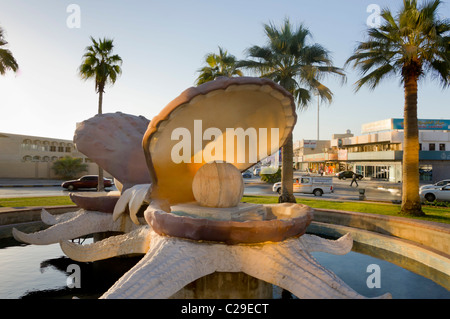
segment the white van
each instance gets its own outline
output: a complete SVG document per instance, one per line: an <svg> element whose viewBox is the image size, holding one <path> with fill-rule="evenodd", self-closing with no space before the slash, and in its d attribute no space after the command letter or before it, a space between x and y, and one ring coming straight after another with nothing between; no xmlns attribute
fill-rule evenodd
<svg viewBox="0 0 450 319"><path fill-rule="evenodd" d="M438 182L434 184L427 185L421 186L419 190L424 190L429 189L427 190L433 189L437 189L442 188L442 187L447 185L450 184L450 179L446 179Z"/></svg>
<svg viewBox="0 0 450 319"><path fill-rule="evenodd" d="M333 181L332 177L323 177L305 176L294 179L293 189L294 193L300 193L313 194L316 196L321 196L324 194L329 194L333 192ZM273 184L273 191L281 194L281 182Z"/></svg>

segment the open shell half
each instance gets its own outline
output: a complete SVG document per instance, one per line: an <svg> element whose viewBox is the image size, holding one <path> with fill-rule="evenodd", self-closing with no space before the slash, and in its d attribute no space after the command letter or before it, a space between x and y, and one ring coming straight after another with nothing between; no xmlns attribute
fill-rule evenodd
<svg viewBox="0 0 450 319"><path fill-rule="evenodd" d="M295 104L292 95L279 85L268 79L249 77L238 77L234 78L221 78L186 90L163 109L150 123L143 139L144 152L151 176L154 183L150 197L164 199L173 204L193 201L192 183L194 176L198 169L210 160L227 162L236 166L240 171L244 171L262 159L276 152L286 141L296 122ZM226 133L247 135L243 141ZM181 152L184 159L179 159Z"/></svg>

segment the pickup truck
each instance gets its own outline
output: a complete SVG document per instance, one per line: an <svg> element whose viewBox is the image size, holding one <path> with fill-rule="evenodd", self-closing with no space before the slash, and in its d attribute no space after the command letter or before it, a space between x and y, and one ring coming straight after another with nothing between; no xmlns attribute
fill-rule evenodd
<svg viewBox="0 0 450 319"><path fill-rule="evenodd" d="M331 177L321 177L305 176L294 179L293 190L294 193L300 193L313 194L316 196L321 196L324 194L328 194L333 192L333 182ZM281 182L273 184L273 191L281 194Z"/></svg>

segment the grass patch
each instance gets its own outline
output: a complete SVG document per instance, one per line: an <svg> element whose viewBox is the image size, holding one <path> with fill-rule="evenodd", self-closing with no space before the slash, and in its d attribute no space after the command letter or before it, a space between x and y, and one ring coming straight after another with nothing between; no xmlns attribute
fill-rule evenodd
<svg viewBox="0 0 450 319"><path fill-rule="evenodd" d="M301 198L303 199L297 199L297 202L307 205L313 208L342 210L355 212L377 214L392 216L397 216L450 224L450 208L446 207L439 207L427 205L422 205L422 209L427 216L421 217L415 217L405 216L400 214L400 205L364 202L344 201L337 201ZM8 198L0 199L0 207L14 207L12 208L29 207L58 206L65 205L74 205L69 196L55 196L53 197L35 197L13 198ZM271 204L278 203L278 196L256 196L244 196L242 200L244 202L260 204Z"/></svg>
<svg viewBox="0 0 450 319"><path fill-rule="evenodd" d="M450 209L445 207L436 207L424 205L423 204L422 209L427 216L421 217L411 217L400 214L401 205L378 203L344 201L337 201L297 198L297 202L307 205L313 208L324 209L331 209L355 212L377 214L411 218L421 220L450 224ZM242 200L244 202L260 204L271 204L278 203L278 196L258 196L244 196Z"/></svg>
<svg viewBox="0 0 450 319"><path fill-rule="evenodd" d="M0 198L0 207L10 207L14 208L27 207L32 207L53 206L70 205L74 205L69 196L55 196L53 197L34 197L12 198Z"/></svg>

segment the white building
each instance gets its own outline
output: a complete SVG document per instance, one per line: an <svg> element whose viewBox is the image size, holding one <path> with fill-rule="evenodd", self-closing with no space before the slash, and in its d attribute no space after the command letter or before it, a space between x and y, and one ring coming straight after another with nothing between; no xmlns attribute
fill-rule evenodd
<svg viewBox="0 0 450 319"><path fill-rule="evenodd" d="M394 182L400 182L402 178L403 134L403 119L391 119L393 118L362 125L362 135L358 136L332 139L330 144L332 148L338 149L338 161L345 164L346 169L353 170L367 178L388 180ZM441 120L437 119L427 120L418 119L420 150L419 154L420 180L433 182L450 177L450 120Z"/></svg>

